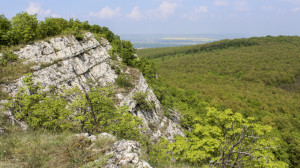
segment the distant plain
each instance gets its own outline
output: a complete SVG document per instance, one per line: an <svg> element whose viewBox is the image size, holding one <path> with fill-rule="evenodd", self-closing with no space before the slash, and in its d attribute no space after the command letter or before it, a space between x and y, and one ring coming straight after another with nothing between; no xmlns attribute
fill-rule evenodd
<svg viewBox="0 0 300 168"><path fill-rule="evenodd" d="M247 35L227 34L124 34L120 35L122 39L131 41L136 49L148 48L169 47L183 46L200 44L207 43L224 39L230 39L237 38L248 37Z"/></svg>

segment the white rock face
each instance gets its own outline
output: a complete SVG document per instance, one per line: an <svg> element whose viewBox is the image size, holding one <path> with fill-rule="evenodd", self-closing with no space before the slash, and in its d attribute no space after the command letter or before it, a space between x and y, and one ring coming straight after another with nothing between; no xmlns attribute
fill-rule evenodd
<svg viewBox="0 0 300 168"><path fill-rule="evenodd" d="M46 89L44 90L49 90L50 86L57 86L57 88L64 89L71 88L77 86L81 89L87 91L89 90L88 81L100 86L106 86L110 84L114 84L116 79L118 76L111 67L114 63L107 52L112 48L108 41L104 39L101 39L100 43L95 39L91 33L86 33L83 40L79 41L73 36L51 38L48 42L44 41L34 43L23 48L19 51L15 52L21 58L25 60L24 63L32 62L37 63L31 69L35 70L32 77L34 82L38 83ZM160 102L146 82L145 77L139 72L135 74L140 74L137 78L134 88L128 93L116 93L116 98L120 100L118 105L128 105L130 109L130 113L139 117L143 120L146 128L146 133L150 135L152 140L156 140L162 137L169 139L173 139L176 134L184 136L177 123L165 117L163 114ZM150 103L154 104L155 108L151 110L141 110L137 107L137 103L133 98L134 94L138 92L143 92L148 94L146 100ZM2 85L3 90L12 96L15 95L20 87L24 87L23 80L24 76L13 83L6 85ZM134 74L130 73L130 70L137 71L132 68L128 67L127 71L128 75L134 76Z"/></svg>
<svg viewBox="0 0 300 168"><path fill-rule="evenodd" d="M151 140L156 140L160 138L161 137L171 140L173 139L175 135L178 135L185 136L183 132L180 129L180 128L177 123L167 118L162 114L161 105L159 101L151 89L146 82L146 81L142 74L139 79L138 83L132 91L127 95L123 97L121 102L120 105L128 105L132 114L137 116L143 120L147 129L147 133L151 135ZM146 110L148 111L141 110L137 107L137 103L133 98L134 94L138 92L148 93L146 98L147 102L151 102L154 103L155 107L153 110Z"/></svg>
<svg viewBox="0 0 300 168"><path fill-rule="evenodd" d="M105 86L110 83L114 83L117 76L110 66L110 57L107 51L112 47L107 45L107 41L103 39L102 40L105 46L99 44L99 42L95 39L91 33L86 33L83 41L80 42L76 40L74 36L68 37L59 37L51 39L49 43L43 41L35 43L32 45L27 45L26 47L15 53L19 55L19 58L26 59L25 63L34 62L40 65L49 64L46 68L43 68L35 66L31 69L40 69L33 73L33 81L37 83L38 82L47 90L51 86L58 86L58 88L68 88L76 86L82 89L88 89L86 82L90 80L100 85ZM22 77L16 83L5 86L3 90L13 95L17 93L19 87L24 86Z"/></svg>
<svg viewBox="0 0 300 168"><path fill-rule="evenodd" d="M116 168L130 166L130 167L145 168L151 168L151 167L148 163L144 161L139 159L139 156L141 152L141 146L138 142L129 140L122 140L113 144L111 148L112 150L105 154L111 156L107 162L108 163L106 167L105 165L105 168Z"/></svg>

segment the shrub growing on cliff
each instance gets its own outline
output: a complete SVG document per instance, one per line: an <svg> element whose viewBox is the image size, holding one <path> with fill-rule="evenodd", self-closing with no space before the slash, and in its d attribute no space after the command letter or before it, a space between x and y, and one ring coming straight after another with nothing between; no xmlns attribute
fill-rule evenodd
<svg viewBox="0 0 300 168"><path fill-rule="evenodd" d="M134 85L130 82L130 78L129 75L125 74L120 74L117 78L116 80L116 84L120 87L131 87Z"/></svg>
<svg viewBox="0 0 300 168"><path fill-rule="evenodd" d="M149 105L148 101L146 99L148 95L148 92L143 92L139 91L137 92L133 95L133 99L136 101L137 105L137 107L141 110L142 110L146 111L151 109L152 108L151 105Z"/></svg>
<svg viewBox="0 0 300 168"><path fill-rule="evenodd" d="M6 108L13 112L17 119L22 120L29 124L30 127L36 129L43 128L51 130L72 130L82 132L87 132L91 133L95 132L108 132L118 136L118 137L130 139L139 139L140 135L139 129L142 124L141 120L129 114L126 106L115 107L112 98L113 94L111 88L93 88L88 92L81 91L78 87L64 91L64 95L55 91L55 89L47 92L42 91L42 87L38 84L34 84L30 73L24 80L26 87L20 89L16 96L5 105ZM70 103L66 97L72 97L72 101Z"/></svg>
<svg viewBox="0 0 300 168"><path fill-rule="evenodd" d="M71 121L67 120L71 112L67 108L67 101L61 97L58 93L54 92L49 92L45 93L41 92L41 87L37 84L33 84L32 77L31 73L23 79L26 87L20 88L18 92L15 97L11 100L9 102L6 106L15 115L16 119L25 121L31 127L35 129L45 128L52 130L60 130L72 127L71 126Z"/></svg>
<svg viewBox="0 0 300 168"><path fill-rule="evenodd" d="M15 54L11 51L5 51L2 56L1 58L0 56L0 63L4 66L6 66L8 62L14 62L18 60L18 55Z"/></svg>
<svg viewBox="0 0 300 168"><path fill-rule="evenodd" d="M73 101L70 105L70 110L78 112L74 116L74 124L76 129L80 131L93 132L108 132L123 138L134 139L139 139L139 127L142 123L141 120L135 117L128 113L127 106L122 106L118 108L115 107L111 97L113 94L111 88L93 88L89 93L84 93L77 88L66 91L67 95L74 97Z"/></svg>

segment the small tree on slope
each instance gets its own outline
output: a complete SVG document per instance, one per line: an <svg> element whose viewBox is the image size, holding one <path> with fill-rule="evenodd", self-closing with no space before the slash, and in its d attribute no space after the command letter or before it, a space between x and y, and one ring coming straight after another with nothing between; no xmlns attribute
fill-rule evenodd
<svg viewBox="0 0 300 168"><path fill-rule="evenodd" d="M280 149L276 144L277 139L269 136L272 129L270 126L264 126L254 122L254 118L245 118L239 113L234 113L230 110L218 111L214 108L208 108L208 111L205 117L201 118L195 118L194 121L191 132L187 133L187 137L177 137L174 143L169 144L169 148L175 156L177 160L186 161L202 166L206 165L208 167L289 167L286 163L281 161L277 161L273 151Z"/></svg>

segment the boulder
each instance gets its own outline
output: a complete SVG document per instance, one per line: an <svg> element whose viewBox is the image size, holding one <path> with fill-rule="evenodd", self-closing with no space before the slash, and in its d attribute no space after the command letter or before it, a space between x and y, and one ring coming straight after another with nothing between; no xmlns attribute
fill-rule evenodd
<svg viewBox="0 0 300 168"><path fill-rule="evenodd" d="M151 168L151 167L148 163L144 161L139 159L139 158L141 151L141 145L136 141L126 140L122 140L113 144L111 148L112 149L110 152L106 153L106 155L111 156L107 162L108 164L104 167L107 168L114 168L130 166L130 167L145 168Z"/></svg>

